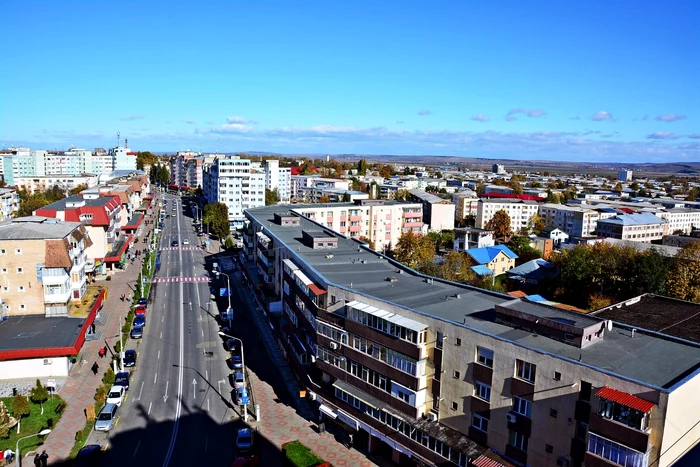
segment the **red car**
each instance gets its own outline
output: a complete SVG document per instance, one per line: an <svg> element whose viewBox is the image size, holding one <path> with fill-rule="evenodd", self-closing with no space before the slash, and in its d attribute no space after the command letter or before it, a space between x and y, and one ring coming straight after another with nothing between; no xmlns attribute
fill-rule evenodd
<svg viewBox="0 0 700 467"><path fill-rule="evenodd" d="M146 313L146 307L143 305L138 305L135 309L135 314L138 315L145 315Z"/></svg>

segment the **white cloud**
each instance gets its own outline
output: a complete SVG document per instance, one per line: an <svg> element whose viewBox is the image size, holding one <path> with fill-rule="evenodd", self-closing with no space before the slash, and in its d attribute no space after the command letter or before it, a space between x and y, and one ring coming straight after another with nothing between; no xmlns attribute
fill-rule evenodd
<svg viewBox="0 0 700 467"><path fill-rule="evenodd" d="M431 110L425 109L421 109L418 113L419 116L424 116L431 115L433 112Z"/></svg>
<svg viewBox="0 0 700 467"><path fill-rule="evenodd" d="M526 116L535 118L540 117L546 115L546 111L539 109L532 109L514 108L508 112L507 116L510 116L520 114L525 114Z"/></svg>
<svg viewBox="0 0 700 467"><path fill-rule="evenodd" d="M683 120L687 118L686 115L680 114L670 113L672 114L666 114L660 115L655 118L658 121L669 122L667 123Z"/></svg>
<svg viewBox="0 0 700 467"><path fill-rule="evenodd" d="M239 124L252 123L250 120L244 117L238 116L230 116L226 118L227 122L227 123L234 124Z"/></svg>
<svg viewBox="0 0 700 467"><path fill-rule="evenodd" d="M591 117L591 120L597 121L601 121L610 120L613 118L611 114L609 112L605 111L599 111Z"/></svg>
<svg viewBox="0 0 700 467"><path fill-rule="evenodd" d="M664 140L672 140L680 138L681 136L674 134L676 133L671 132L661 131L657 131L657 132L650 134L646 136L647 139Z"/></svg>
<svg viewBox="0 0 700 467"><path fill-rule="evenodd" d="M483 114L479 113L471 117L471 120L476 121L483 122L487 122L490 120L489 117Z"/></svg>

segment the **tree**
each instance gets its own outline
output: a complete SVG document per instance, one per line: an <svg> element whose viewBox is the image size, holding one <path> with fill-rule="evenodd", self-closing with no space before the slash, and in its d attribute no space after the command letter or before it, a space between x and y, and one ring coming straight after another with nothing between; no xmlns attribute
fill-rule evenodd
<svg viewBox="0 0 700 467"><path fill-rule="evenodd" d="M515 236L510 239L507 245L514 253L518 255L518 260L519 264L535 259L541 258L541 252L531 246L529 237L523 236Z"/></svg>
<svg viewBox="0 0 700 467"><path fill-rule="evenodd" d="M406 188L401 188L396 191L395 198L397 200L407 201L410 195L410 194L409 190L405 189Z"/></svg>
<svg viewBox="0 0 700 467"><path fill-rule="evenodd" d="M478 196L482 196L485 192L485 185L483 182L479 182L476 187L476 192Z"/></svg>
<svg viewBox="0 0 700 467"><path fill-rule="evenodd" d="M375 249L375 245L374 242L367 237L366 236L362 236L358 238L360 241L365 243L373 250Z"/></svg>
<svg viewBox="0 0 700 467"><path fill-rule="evenodd" d="M77 195L81 193L83 191L89 188L87 184L80 184L76 186L70 191L71 196L72 195Z"/></svg>
<svg viewBox="0 0 700 467"><path fill-rule="evenodd" d="M523 190L522 186L518 180L519 179L515 179L511 178L512 179L508 182L508 186L512 189L514 194L518 195L523 194Z"/></svg>
<svg viewBox="0 0 700 467"><path fill-rule="evenodd" d="M14 417L16 417L18 424L21 424L21 420L26 417L30 415L31 409L30 405L26 397L22 395L18 394L13 397L12 404L13 407L12 410ZM22 429L18 426L18 432Z"/></svg>
<svg viewBox="0 0 700 467"><path fill-rule="evenodd" d="M170 181L170 174L168 168L164 165L159 164L161 163L157 163L152 165L149 171L149 176L150 182L158 185L165 186L169 185Z"/></svg>
<svg viewBox="0 0 700 467"><path fill-rule="evenodd" d="M496 238L500 238L502 239L510 236L512 232L511 227L511 221L510 217L505 210L498 210L493 216L486 225L486 229L494 231Z"/></svg>
<svg viewBox="0 0 700 467"><path fill-rule="evenodd" d="M342 202L351 202L351 196L349 192L345 192L343 195L342 200Z"/></svg>
<svg viewBox="0 0 700 467"><path fill-rule="evenodd" d="M221 240L222 240L230 234L230 226L228 218L228 208L226 204L218 202L216 203L212 203L205 205L202 219L204 224L208 225L212 232Z"/></svg>
<svg viewBox="0 0 700 467"><path fill-rule="evenodd" d="M0 400L0 438L5 439L9 437L10 433L10 429L17 424L17 420L10 415L4 402Z"/></svg>
<svg viewBox="0 0 700 467"><path fill-rule="evenodd" d="M318 198L318 203L330 203L331 201L329 196L325 195L322 196Z"/></svg>
<svg viewBox="0 0 700 467"><path fill-rule="evenodd" d="M528 232L539 232L545 229L545 223L543 218L538 214L533 214L528 221Z"/></svg>
<svg viewBox="0 0 700 467"><path fill-rule="evenodd" d="M623 187L621 183L619 182L614 186L613 191L620 193L623 189Z"/></svg>
<svg viewBox="0 0 700 467"><path fill-rule="evenodd" d="M392 167L388 165L385 165L380 169L379 174L381 177L386 178L391 178L391 177L394 173L394 171Z"/></svg>
<svg viewBox="0 0 700 467"><path fill-rule="evenodd" d="M409 231L401 235L393 251L394 257L397 261L413 269L416 269L428 262L433 262L435 251L435 246L433 242L429 237L421 235L415 235Z"/></svg>
<svg viewBox="0 0 700 467"><path fill-rule="evenodd" d="M365 176L368 169L368 164L366 159L361 159L357 164L356 168L357 170L358 175L363 176Z"/></svg>
<svg viewBox="0 0 700 467"><path fill-rule="evenodd" d="M546 203L556 204L560 204L561 203L560 198L557 194L553 193L551 189L547 189Z"/></svg>
<svg viewBox="0 0 700 467"><path fill-rule="evenodd" d="M36 385L31 389L30 394L30 398L32 402L36 403L41 404L42 410L43 415L43 404L49 397L49 393L47 388L43 385L39 379L36 380Z"/></svg>
<svg viewBox="0 0 700 467"><path fill-rule="evenodd" d="M465 283L473 281L477 276L471 269L472 262L469 256L465 253L452 250L446 254L440 264L439 277L451 281Z"/></svg>
<svg viewBox="0 0 700 467"><path fill-rule="evenodd" d="M58 185L54 185L45 192L46 200L47 198L48 203L52 203L66 198L66 190L62 188Z"/></svg>
<svg viewBox="0 0 700 467"><path fill-rule="evenodd" d="M678 299L696 302L700 302L700 242L692 242L682 248L674 258L668 274L666 285L667 292L670 296Z"/></svg>
<svg viewBox="0 0 700 467"><path fill-rule="evenodd" d="M148 165L152 166L156 163L158 159L155 155L148 151L138 152L136 158L136 169L143 171L145 166Z"/></svg>
<svg viewBox="0 0 700 467"><path fill-rule="evenodd" d="M30 195L26 200L21 200L20 202L18 211L15 213L15 217L19 217L32 216L34 211L43 207L50 204L46 197L43 193L35 193L34 195Z"/></svg>
<svg viewBox="0 0 700 467"><path fill-rule="evenodd" d="M273 190L265 189L265 205L273 205L278 203L279 201L279 196L277 188Z"/></svg>

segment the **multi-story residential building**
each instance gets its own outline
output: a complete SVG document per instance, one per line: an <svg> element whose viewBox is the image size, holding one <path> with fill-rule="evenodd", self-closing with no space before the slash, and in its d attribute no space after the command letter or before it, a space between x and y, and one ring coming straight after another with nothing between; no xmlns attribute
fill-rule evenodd
<svg viewBox="0 0 700 467"><path fill-rule="evenodd" d="M598 236L606 238L612 238L642 242L651 242L656 240L660 240L669 233L669 225L667 221L649 213L635 213L633 214L622 214L606 219L599 220L597 226L597 232Z"/></svg>
<svg viewBox="0 0 700 467"><path fill-rule="evenodd" d="M232 228L238 228L245 222L244 211L248 209L265 205L265 175L251 169L251 161L247 159L242 159L238 156L226 156L228 157L217 158L212 164L205 167L203 175L203 193L208 203L222 202L227 205L229 221Z"/></svg>
<svg viewBox="0 0 700 467"><path fill-rule="evenodd" d="M470 217L476 218L478 210L478 203L479 199L476 193L470 190L464 190L466 191L461 191L452 195L452 202L455 206L455 220L459 222L463 222Z"/></svg>
<svg viewBox="0 0 700 467"><path fill-rule="evenodd" d="M300 189L300 192L304 194L299 198L309 203L319 203L324 198L328 198L328 202L353 202L356 200L360 200L369 199L369 194L361 191L357 191L325 187L304 187Z"/></svg>
<svg viewBox="0 0 700 467"><path fill-rule="evenodd" d="M505 166L501 164L494 164L492 167L492 173L500 175L505 174L506 172Z"/></svg>
<svg viewBox="0 0 700 467"><path fill-rule="evenodd" d="M695 209L679 208L671 208L664 211L661 210L654 213L656 216L667 221L668 223L668 233L671 234L681 232L687 234L700 227L700 210Z"/></svg>
<svg viewBox="0 0 700 467"><path fill-rule="evenodd" d="M631 170L623 169L618 171L618 181L625 182L631 181L633 178L633 171Z"/></svg>
<svg viewBox="0 0 700 467"><path fill-rule="evenodd" d="M250 223L243 234L253 257L264 256L270 291L281 299L286 324L279 327L287 356L310 398L316 402L323 421L354 435L354 447L406 466L499 465L494 453L485 454L487 448L522 466L612 466L667 467L695 444L700 434L700 415L695 396L700 390L700 346L688 341L576 313L422 275L393 262L280 207L270 206L247 211Z"/></svg>
<svg viewBox="0 0 700 467"><path fill-rule="evenodd" d="M305 188L329 189L350 190L350 181L346 180L327 178L323 178L318 176L300 175L290 175L290 189L291 195L295 200L309 202L305 197L308 193Z"/></svg>
<svg viewBox="0 0 700 467"><path fill-rule="evenodd" d="M443 230L450 230L454 229L455 223L455 214L456 210L455 205L451 201L421 190L409 190L410 195L409 199L415 202L420 202L423 206L423 222L428 226L430 230L439 232Z"/></svg>
<svg viewBox="0 0 700 467"><path fill-rule="evenodd" d="M271 190L277 190L280 203L288 203L291 199L291 168L287 167L279 167L279 160L274 159L264 160L265 184L266 189Z"/></svg>
<svg viewBox="0 0 700 467"><path fill-rule="evenodd" d="M365 238L372 242L377 252L394 247L403 233L421 234L423 230L422 213L422 204L385 200L358 200L351 203L343 203L298 205L292 206L292 210L322 225L350 238Z"/></svg>
<svg viewBox="0 0 700 467"><path fill-rule="evenodd" d="M108 268L104 259L113 256L112 251L114 246L118 245L117 239L120 234L120 230L122 226L121 217L121 203L118 196L100 196L92 191L84 194L71 196L55 202L36 210L33 215L71 222L83 222L92 243L86 250L88 261L86 273L104 274Z"/></svg>
<svg viewBox="0 0 700 467"><path fill-rule="evenodd" d="M550 203L546 203L539 206L539 214L546 225L559 229L571 236L589 236L595 234L598 220L601 218L613 217L615 213L602 213L598 210L590 208Z"/></svg>
<svg viewBox="0 0 700 467"><path fill-rule="evenodd" d="M0 284L3 307L2 314L9 315L40 314L53 315L67 315L70 302L80 302L87 289L85 270L87 258L86 250L91 246L91 240L84 226L79 222L63 222L56 219L32 216L8 220L0 223Z"/></svg>
<svg viewBox="0 0 700 467"><path fill-rule="evenodd" d="M84 184L87 188L97 186L98 180L98 175L47 175L41 176L19 177L15 179L15 186L20 190L25 189L30 195L39 192L44 192L52 187L57 186L66 192Z"/></svg>
<svg viewBox="0 0 700 467"><path fill-rule="evenodd" d="M170 159L170 184L185 187L193 187L202 186L203 181L198 175L202 173L204 159L200 159L200 163L189 164L192 161L201 157L201 153L188 150L184 151L178 151L175 156ZM198 184L191 184L190 182L201 182ZM199 164L199 174L197 167Z"/></svg>
<svg viewBox="0 0 700 467"><path fill-rule="evenodd" d="M93 156L92 151L76 148L72 148L64 152L51 151L47 152L44 158L45 170L45 175L79 175L89 173L93 173Z"/></svg>
<svg viewBox="0 0 700 467"><path fill-rule="evenodd" d="M9 186L16 186L16 179L22 177L38 175L44 175L44 159L47 151L35 150L30 150L27 148L12 148L2 153L3 177L5 183Z"/></svg>
<svg viewBox="0 0 700 467"><path fill-rule="evenodd" d="M19 209L19 196L17 190L8 188L0 188L0 221L6 220L14 215Z"/></svg>
<svg viewBox="0 0 700 467"><path fill-rule="evenodd" d="M139 153L131 151L128 147L117 147L110 149L109 154L112 158L113 166L112 170L136 170L136 157Z"/></svg>
<svg viewBox="0 0 700 467"><path fill-rule="evenodd" d="M515 199L479 199L475 224L477 228L485 228L496 212L503 210L509 215L511 222L511 229L514 233L518 233L523 229L527 229L532 216L538 213L539 204L535 201Z"/></svg>
<svg viewBox="0 0 700 467"><path fill-rule="evenodd" d="M473 228L459 228L455 230L454 250L463 252L472 248L480 248L494 246L494 231L490 230Z"/></svg>

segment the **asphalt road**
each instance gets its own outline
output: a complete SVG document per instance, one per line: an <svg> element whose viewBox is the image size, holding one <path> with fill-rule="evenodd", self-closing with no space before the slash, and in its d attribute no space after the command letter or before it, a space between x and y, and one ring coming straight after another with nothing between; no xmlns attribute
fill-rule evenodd
<svg viewBox="0 0 700 467"><path fill-rule="evenodd" d="M231 405L231 387L228 380L227 354L222 347L215 318L217 314L216 305L210 302L209 282L182 281L156 283L147 312L147 322L143 339L129 342L126 348L135 348L139 353L127 398L120 409L118 425L107 434L93 432L89 442L107 445L102 465L120 467L125 464L158 466L203 465L228 465L235 459L234 442L238 407ZM206 278L203 251L197 247L199 242L192 224L192 214L184 215L180 198L166 195L168 202L165 210L172 218L165 219L161 245L161 267L155 278ZM174 238L181 244L178 248L170 249ZM186 238L191 245L181 245ZM173 203L177 203L177 211L172 210Z"/></svg>

